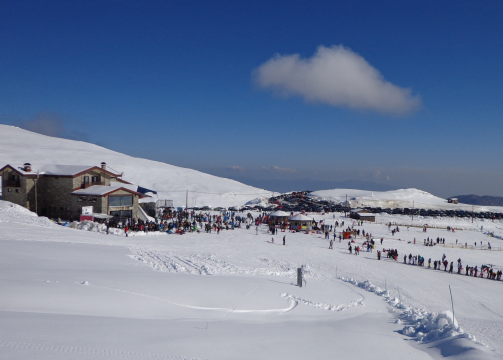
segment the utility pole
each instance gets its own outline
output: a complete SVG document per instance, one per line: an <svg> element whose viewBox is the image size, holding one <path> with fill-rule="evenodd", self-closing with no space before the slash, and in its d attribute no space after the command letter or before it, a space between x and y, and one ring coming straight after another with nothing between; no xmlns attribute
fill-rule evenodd
<svg viewBox="0 0 503 360"><path fill-rule="evenodd" d="M474 207L472 204L472 222L473 224L474 216Z"/></svg>
<svg viewBox="0 0 503 360"><path fill-rule="evenodd" d="M186 191L186 211L188 215L188 188Z"/></svg>
<svg viewBox="0 0 503 360"><path fill-rule="evenodd" d="M412 222L414 218L414 211L415 213L414 207L415 205L413 200L413 205L412 218Z"/></svg>
<svg viewBox="0 0 503 360"><path fill-rule="evenodd" d="M347 195L346 193L346 201L344 209L345 209L345 217L347 217L346 212L348 206Z"/></svg>

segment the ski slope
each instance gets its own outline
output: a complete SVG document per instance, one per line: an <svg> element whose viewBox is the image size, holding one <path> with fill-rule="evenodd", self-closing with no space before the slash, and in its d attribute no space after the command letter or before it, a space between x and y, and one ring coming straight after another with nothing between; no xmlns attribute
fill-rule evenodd
<svg viewBox="0 0 503 360"><path fill-rule="evenodd" d="M462 359L489 360L502 358L503 314L499 301L503 295L503 282L458 275L383 259L377 261L375 252L361 252L359 257L348 253L347 242L335 242L333 251L328 249L328 242L322 234L278 233L273 244L266 225L260 226L258 236L254 228L223 231L219 233L189 233L181 236L152 233L147 236L110 235L58 226L22 208L0 200L0 358L5 359L194 359L380 359L393 360ZM422 237L445 237L447 246L458 242L491 241L494 248L503 246L503 240L491 237L466 222L464 229L453 233L439 227L423 233L420 219L415 218L409 229L403 227L393 237L384 222L407 220L402 216L378 215L377 224L365 224L356 228L372 233L375 239L385 238L382 247L398 249L399 254L420 254L426 258L439 259L444 253L451 262L461 257L464 265L492 263L495 269L503 269L503 251L487 251L482 247L471 250L446 246L423 247ZM329 224L352 221L337 214L310 215ZM305 287L296 287L296 268L305 266ZM501 226L501 222L481 221L485 230ZM456 320L453 324L449 286L453 292ZM364 238L358 237L355 243L361 245ZM282 245L281 238L286 235L286 246Z"/></svg>
<svg viewBox="0 0 503 360"><path fill-rule="evenodd" d="M99 166L101 162L106 162L108 167L120 173L124 173L123 179L132 183L157 191L159 199L174 199L174 206L185 206L188 191L188 206L207 206L218 207L241 206L245 203L258 197L271 196L271 192L249 186L236 181L207 174L198 171L171 165L160 162L137 158L123 154L89 143L47 136L21 129L17 127L0 124L0 168L8 164L23 164L27 162L32 164L33 171L37 171L37 164L83 165L90 166Z"/></svg>

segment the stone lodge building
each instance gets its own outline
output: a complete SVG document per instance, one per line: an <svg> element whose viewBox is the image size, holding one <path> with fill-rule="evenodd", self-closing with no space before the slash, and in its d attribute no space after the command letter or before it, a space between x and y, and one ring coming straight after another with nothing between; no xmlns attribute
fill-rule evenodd
<svg viewBox="0 0 503 360"><path fill-rule="evenodd" d="M93 212L115 216L122 218L129 217L134 218L138 216L138 199L144 195L131 189L131 184L121 179L122 174L118 174L107 170L105 162L98 166L62 165L41 165L33 166L27 163L22 166L8 164L0 169L0 176L2 176L2 199L23 206L41 216L71 220L78 220L82 211L82 207L93 206Z"/></svg>

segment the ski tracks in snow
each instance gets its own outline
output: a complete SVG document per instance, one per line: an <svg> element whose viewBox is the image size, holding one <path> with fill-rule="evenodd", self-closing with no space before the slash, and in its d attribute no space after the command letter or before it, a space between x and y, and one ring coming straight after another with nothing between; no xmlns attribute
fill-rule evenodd
<svg viewBox="0 0 503 360"><path fill-rule="evenodd" d="M186 256L176 255L170 252L166 252L154 251L138 247L133 247L129 249L132 254L128 256L133 259L148 265L154 269L160 271L175 273L185 273L197 275L268 275L294 278L296 275L296 269L298 266L283 261L261 258L251 260L258 265L255 267L247 267L235 265L214 255L193 254ZM305 270L305 275L312 277L309 266Z"/></svg>
<svg viewBox="0 0 503 360"><path fill-rule="evenodd" d="M228 314L235 313L249 313L262 314L283 313L288 312L292 310L296 307L298 303L296 301L288 299L290 303L289 307L281 309L270 309L256 310L242 309L228 308L206 307L190 305L186 304L182 304L171 301L164 298L142 293L115 288L98 285L92 285L88 283L83 285L94 287L127 294L132 295L143 297L168 303L172 305L193 309L200 310L220 311L227 312ZM74 284L83 284L77 282Z"/></svg>
<svg viewBox="0 0 503 360"><path fill-rule="evenodd" d="M340 304L336 305L325 303L318 303L290 294L283 293L281 296L291 301L295 301L297 303L301 303L307 306L310 306L315 308L327 310L332 311L342 311L357 307L361 307L364 306L363 301L363 297L357 300L352 301L348 304Z"/></svg>
<svg viewBox="0 0 503 360"><path fill-rule="evenodd" d="M178 360L204 360L196 358L180 356L148 353L133 352L127 351L98 349L92 348L55 345L22 342L0 341L0 348L14 348L24 350L33 350L57 352L63 353L95 356L106 357L131 358L138 359L155 359Z"/></svg>

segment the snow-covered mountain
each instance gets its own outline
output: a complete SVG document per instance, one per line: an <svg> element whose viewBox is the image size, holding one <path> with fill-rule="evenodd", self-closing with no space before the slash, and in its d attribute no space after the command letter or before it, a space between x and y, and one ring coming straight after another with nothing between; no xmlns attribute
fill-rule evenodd
<svg viewBox="0 0 503 360"><path fill-rule="evenodd" d="M50 164L99 166L101 162L106 162L108 167L118 172L124 172L123 180L157 191L159 199L173 199L175 206L185 206L186 200L186 191L188 190L188 206L240 206L252 199L271 195L273 193L246 185L236 181L207 174L194 170L175 166L160 162L137 158L113 151L100 146L84 142L47 136L25 130L17 127L0 124L0 168L9 163L21 163L30 162L35 172L38 164Z"/></svg>
<svg viewBox="0 0 503 360"><path fill-rule="evenodd" d="M404 208L447 209L455 209L472 210L472 205L464 204L456 204L448 203L447 199L443 199L425 191L411 188L409 189L403 189L388 191L369 191L350 189L342 189L322 190L309 193L312 197L324 199L338 203L344 203L346 200L346 195L348 201L352 207L371 207L394 208ZM503 207L475 206L474 211L495 211L499 212L503 211Z"/></svg>

